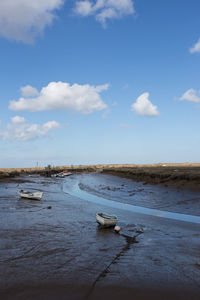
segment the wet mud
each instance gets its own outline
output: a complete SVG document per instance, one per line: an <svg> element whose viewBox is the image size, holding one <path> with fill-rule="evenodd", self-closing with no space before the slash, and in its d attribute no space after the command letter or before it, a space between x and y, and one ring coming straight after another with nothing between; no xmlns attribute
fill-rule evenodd
<svg viewBox="0 0 200 300"><path fill-rule="evenodd" d="M173 189L148 185L142 185L131 180L96 173L92 174L75 175L65 179L54 178L20 176L18 180L0 183L0 299L6 300L19 299L101 299L109 299L113 297L117 299L177 299L198 299L200 291L200 224L166 219L122 210L85 200L71 194L74 185L78 184L84 192L118 202L136 204L165 209L170 208L171 211L199 215L198 196L194 191L178 191ZM115 233L113 228L100 229L96 223L95 214L100 211L117 214L121 230L119 234ZM21 189L39 190L45 192L41 201L35 201L20 199L16 192Z"/></svg>
<svg viewBox="0 0 200 300"><path fill-rule="evenodd" d="M195 190L200 191L200 164L196 163L192 164L188 163L178 164L167 164L143 165L126 165L116 166L118 165L108 166L103 168L102 172L106 174L110 174L126 178L130 178L135 181L142 182L144 185L149 184L161 185L167 187L169 186L177 188Z"/></svg>
<svg viewBox="0 0 200 300"><path fill-rule="evenodd" d="M130 248L132 244L137 243L138 243L137 238L136 240L137 236L138 236L144 232L141 230L136 230L137 234L133 236L131 236L124 234L120 234L125 238L125 242L126 242L122 249L121 249L119 253L117 253L113 259L98 276L93 283L89 291L85 297L84 299L88 299L90 297L94 290L96 285L101 279L105 279L105 278L110 271L110 267L114 264L118 263L117 262L121 257L122 256L126 254L126 253ZM107 229L99 228L99 230L105 230Z"/></svg>
<svg viewBox="0 0 200 300"><path fill-rule="evenodd" d="M83 176L79 175L79 180L78 187L82 190L94 195L107 199L116 201L117 202L129 204L142 207L161 210L170 212L174 212L178 213L195 215L200 216L200 196L198 191L182 189L171 187L164 187L155 185L147 184L145 186L140 182L136 182L130 179L118 178L118 177L96 173L92 174L88 174ZM69 189L69 185L66 185L68 189Z"/></svg>

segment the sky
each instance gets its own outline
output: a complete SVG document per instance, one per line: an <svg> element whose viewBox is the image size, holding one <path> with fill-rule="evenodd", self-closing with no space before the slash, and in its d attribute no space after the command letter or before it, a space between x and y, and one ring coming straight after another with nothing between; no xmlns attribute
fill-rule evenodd
<svg viewBox="0 0 200 300"><path fill-rule="evenodd" d="M0 0L0 167L30 167L52 165L117 164L126 163L134 163L138 164L166 162L200 162L200 0L194 0L60 0Z"/></svg>

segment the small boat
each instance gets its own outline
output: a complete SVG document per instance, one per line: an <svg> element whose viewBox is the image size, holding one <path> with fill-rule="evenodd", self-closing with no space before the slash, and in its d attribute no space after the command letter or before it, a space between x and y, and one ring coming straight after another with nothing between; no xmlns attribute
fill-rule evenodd
<svg viewBox="0 0 200 300"><path fill-rule="evenodd" d="M19 194L21 198L24 198L36 200L41 200L43 193L44 192L33 192L21 190L17 193Z"/></svg>
<svg viewBox="0 0 200 300"><path fill-rule="evenodd" d="M64 178L64 177L72 175L72 172L67 171L63 171L63 172L56 174L52 175L52 177L57 177Z"/></svg>
<svg viewBox="0 0 200 300"><path fill-rule="evenodd" d="M106 227L110 227L115 226L118 220L117 216L113 215L111 215L103 213L97 213L96 215L96 219L97 223L101 225L102 226Z"/></svg>
<svg viewBox="0 0 200 300"><path fill-rule="evenodd" d="M72 175L72 172L67 171L63 171L62 174L63 175L65 176L63 177L68 176Z"/></svg>

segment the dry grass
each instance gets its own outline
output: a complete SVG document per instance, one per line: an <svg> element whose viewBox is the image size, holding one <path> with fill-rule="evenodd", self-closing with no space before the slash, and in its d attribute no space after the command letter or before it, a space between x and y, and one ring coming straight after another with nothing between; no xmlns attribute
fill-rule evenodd
<svg viewBox="0 0 200 300"><path fill-rule="evenodd" d="M102 169L113 169L128 168L132 169L133 168L158 168L162 167L183 168L191 168L200 167L200 163L194 163L186 162L184 163L166 163L146 164L107 164L87 165L73 165L55 166L51 167L51 170L55 171L59 171L67 169L68 170L75 170L80 169L84 170L91 169L97 169L95 170ZM0 168L0 173L10 173L15 172L20 173L24 172L25 173L38 173L42 172L46 170L46 167L33 167L29 168Z"/></svg>
<svg viewBox="0 0 200 300"><path fill-rule="evenodd" d="M146 164L141 165L133 164L109 164L87 165L73 165L57 166L51 167L51 170L49 174L54 173L60 172L64 170L68 170L76 172L87 172L98 171L106 173L123 177L130 178L136 181L141 181L145 183L158 184L163 184L166 186L171 185L179 187L186 187L200 190L200 163L193 163L188 162L184 163L168 163ZM37 174L46 175L47 171L45 167L36 167L32 168L0 168L0 178L2 179L16 176L22 174Z"/></svg>

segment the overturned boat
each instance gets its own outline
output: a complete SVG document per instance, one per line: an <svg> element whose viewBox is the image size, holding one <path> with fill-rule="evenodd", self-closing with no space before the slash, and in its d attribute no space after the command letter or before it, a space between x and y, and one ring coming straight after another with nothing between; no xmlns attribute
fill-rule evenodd
<svg viewBox="0 0 200 300"><path fill-rule="evenodd" d="M96 216L96 220L98 224L104 227L114 227L116 224L118 220L117 216L113 215L111 215L104 213L97 213Z"/></svg>
<svg viewBox="0 0 200 300"><path fill-rule="evenodd" d="M36 200L41 200L43 193L44 192L33 192L21 190L17 193L19 194L21 198L24 198Z"/></svg>

